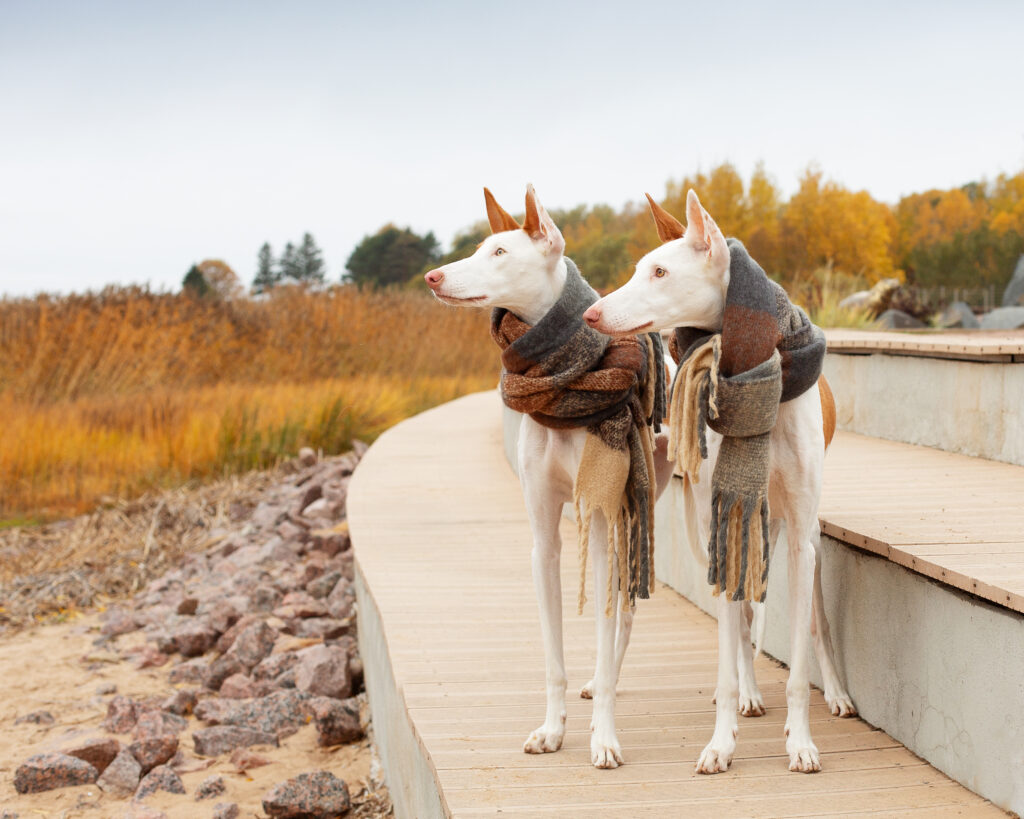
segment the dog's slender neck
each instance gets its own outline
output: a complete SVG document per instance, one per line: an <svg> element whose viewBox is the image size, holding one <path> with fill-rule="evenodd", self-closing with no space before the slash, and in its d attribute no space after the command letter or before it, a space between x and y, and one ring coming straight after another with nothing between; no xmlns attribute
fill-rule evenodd
<svg viewBox="0 0 1024 819"><path fill-rule="evenodd" d="M525 322L531 325L535 325L546 315L559 299L563 291L567 276L567 267L565 257L561 256L558 261L553 271L546 275L537 279L517 304L502 305Z"/></svg>

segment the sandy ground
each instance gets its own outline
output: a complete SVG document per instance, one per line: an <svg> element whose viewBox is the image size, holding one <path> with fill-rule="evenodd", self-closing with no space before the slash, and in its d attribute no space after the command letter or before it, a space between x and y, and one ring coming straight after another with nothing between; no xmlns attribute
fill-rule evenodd
<svg viewBox="0 0 1024 819"><path fill-rule="evenodd" d="M124 635L101 649L92 646L100 625L95 613L63 624L40 626L0 639L0 673L3 681L0 702L0 809L19 813L19 819L31 817L130 817L131 800L113 798L94 785L65 788L35 794L19 795L12 784L17 766L34 754L61 750L91 736L114 736L125 745L131 741L130 735L111 735L100 730L111 695L100 696L96 690L105 684L115 684L117 693L139 698L170 695L175 687L167 682L168 666L137 671L131 661L122 661L118 653L142 641L142 632ZM225 756L215 760L200 760L193 752L191 731L202 726L191 717L189 730L180 735L180 747L188 763L196 767L210 761L214 764L200 770L179 770L188 794L176 795L161 792L148 797L143 804L164 811L170 818L195 819L211 816L216 802L236 802L242 817L265 817L260 799L274 785L301 773L324 768L347 782L354 801L369 778L373 755L369 740L328 749L317 747L315 727L309 725L282 741L280 748L258 746L251 749L273 762L245 773L238 772ZM199 783L213 773L223 776L227 789L223 795L197 803L192 795ZM55 719L54 725L15 724L16 718L38 710L49 711Z"/></svg>

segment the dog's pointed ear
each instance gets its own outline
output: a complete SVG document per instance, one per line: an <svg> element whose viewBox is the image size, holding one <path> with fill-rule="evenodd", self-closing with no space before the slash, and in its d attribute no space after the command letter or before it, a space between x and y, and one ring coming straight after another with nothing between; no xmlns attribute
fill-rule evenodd
<svg viewBox="0 0 1024 819"><path fill-rule="evenodd" d="M685 238L697 252L705 252L709 258L716 252L720 252L725 246L725 238L709 213L703 208L695 191L690 189L687 195L687 224Z"/></svg>
<svg viewBox="0 0 1024 819"><path fill-rule="evenodd" d="M649 193L645 193L655 222L658 235L663 243L681 238L685 232L684 226L656 202Z"/></svg>
<svg viewBox="0 0 1024 819"><path fill-rule="evenodd" d="M522 227L531 238L545 246L545 253L550 254L562 255L565 245L563 236L553 221L538 199L532 184L528 184L526 194L526 213Z"/></svg>
<svg viewBox="0 0 1024 819"><path fill-rule="evenodd" d="M490 190L486 187L483 187L488 221L493 234L506 231L521 229L519 223L499 205Z"/></svg>

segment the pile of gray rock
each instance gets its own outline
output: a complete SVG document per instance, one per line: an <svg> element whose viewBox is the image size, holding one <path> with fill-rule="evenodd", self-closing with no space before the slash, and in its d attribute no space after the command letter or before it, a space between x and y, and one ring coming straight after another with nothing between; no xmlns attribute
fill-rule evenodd
<svg viewBox="0 0 1024 819"><path fill-rule="evenodd" d="M188 558L184 565L149 584L126 605L105 612L97 649L110 648L120 635L141 631L146 636L121 657L139 668L167 668L168 695L146 701L115 694L109 701L102 736L26 760L15 772L15 789L22 794L93 782L109 796L131 799L136 806L158 790L187 797L180 773L198 770L227 755L239 772L267 763L252 746L274 746L312 721L321 747L354 742L366 736L361 714L362 667L356 637L353 561L345 515L348 481L365 447L359 444L352 453L319 462L311 449L301 452L297 472L265 493L246 520L213 535L213 546ZM347 784L326 771L313 771L275 786L263 799L263 811L270 816L338 817L350 808ZM203 782L192 796L196 800L213 799L226 791L222 777L214 776ZM217 804L214 816L238 816L237 804ZM202 724L187 738L191 715Z"/></svg>

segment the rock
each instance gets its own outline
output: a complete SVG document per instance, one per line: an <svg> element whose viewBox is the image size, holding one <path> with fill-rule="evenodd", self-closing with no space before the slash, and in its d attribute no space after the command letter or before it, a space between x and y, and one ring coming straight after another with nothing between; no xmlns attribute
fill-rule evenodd
<svg viewBox="0 0 1024 819"><path fill-rule="evenodd" d="M135 799L141 800L159 791L164 791L174 794L183 794L187 792L181 779L173 769L166 765L161 765L152 769L141 781L135 795Z"/></svg>
<svg viewBox="0 0 1024 819"><path fill-rule="evenodd" d="M196 707L196 716L205 722L223 725L232 725L249 728L281 737L291 735L307 723L309 695L299 691L290 690L275 692L265 697L247 701L215 698L204 701Z"/></svg>
<svg viewBox="0 0 1024 819"><path fill-rule="evenodd" d="M225 793L226 787L223 777L217 775L213 775L205 779L197 788L194 797L196 801L199 801L216 797Z"/></svg>
<svg viewBox="0 0 1024 819"><path fill-rule="evenodd" d="M170 660L170 656L151 645L146 645L140 653L135 663L135 667L140 670L155 667L160 667L164 665Z"/></svg>
<svg viewBox="0 0 1024 819"><path fill-rule="evenodd" d="M254 615L245 615L230 627L217 641L217 650L223 654L229 651L239 635L245 629L255 623L259 622L262 619Z"/></svg>
<svg viewBox="0 0 1024 819"><path fill-rule="evenodd" d="M355 591L350 581L346 578L340 577L327 597L327 606L331 617L341 619L349 617L352 612L355 600Z"/></svg>
<svg viewBox="0 0 1024 819"><path fill-rule="evenodd" d="M271 760L254 752L247 748L236 748L231 754L230 761L235 767L239 773L244 773L249 770L271 764Z"/></svg>
<svg viewBox="0 0 1024 819"><path fill-rule="evenodd" d="M316 617L304 619L291 620L286 631L300 638L319 638L325 640L333 640L348 635L353 629L352 623L350 619L341 620L330 617Z"/></svg>
<svg viewBox="0 0 1024 819"><path fill-rule="evenodd" d="M314 695L343 699L349 696L351 692L350 680L348 670L348 656L345 650L335 646L315 645L298 652L300 657L296 670L295 683L298 690Z"/></svg>
<svg viewBox="0 0 1024 819"><path fill-rule="evenodd" d="M328 597L328 596L342 578L341 572L337 570L332 570L321 575L307 584L306 590L311 597L318 600Z"/></svg>
<svg viewBox="0 0 1024 819"><path fill-rule="evenodd" d="M1003 293L1001 304L1003 307L1020 306L1024 306L1024 254L1018 260L1014 272Z"/></svg>
<svg viewBox="0 0 1024 819"><path fill-rule="evenodd" d="M299 464L303 467L311 467L317 463L317 454L311 447L303 447L299 450L298 457Z"/></svg>
<svg viewBox="0 0 1024 819"><path fill-rule="evenodd" d="M179 742L177 735L167 734L134 741L128 746L128 750L140 764L143 774L147 774L153 769L171 760L178 749Z"/></svg>
<svg viewBox="0 0 1024 819"><path fill-rule="evenodd" d="M839 302L839 308L847 310L862 310L866 308L871 298L871 291L864 290L858 291L846 297Z"/></svg>
<svg viewBox="0 0 1024 819"><path fill-rule="evenodd" d="M176 736L188 727L187 720L180 716L160 710L154 709L143 710L140 705L138 718L132 734L134 740L148 739L160 736L171 735Z"/></svg>
<svg viewBox="0 0 1024 819"><path fill-rule="evenodd" d="M284 541L289 542L305 543L310 537L308 529L290 520L286 520L279 524L276 530L278 534Z"/></svg>
<svg viewBox="0 0 1024 819"><path fill-rule="evenodd" d="M200 729L192 733L196 754L203 756L216 756L241 747L246 747L254 745L266 745L279 746L278 735L244 727L233 725L217 725L212 727Z"/></svg>
<svg viewBox="0 0 1024 819"><path fill-rule="evenodd" d="M881 329L909 329L922 328L926 326L923 322L900 310L888 309L881 313L874 323L875 327Z"/></svg>
<svg viewBox="0 0 1024 819"><path fill-rule="evenodd" d="M63 753L80 759L92 765L101 775L121 751L121 745L117 740L103 737L91 739L67 749Z"/></svg>
<svg viewBox="0 0 1024 819"><path fill-rule="evenodd" d="M161 704L161 708L169 713L184 717L192 713L198 698L196 689L180 689L170 696Z"/></svg>
<svg viewBox="0 0 1024 819"><path fill-rule="evenodd" d="M58 753L45 753L33 756L17 768L14 778L15 789L19 794L34 793L60 788L95 783L98 777L98 771L89 763L76 757Z"/></svg>
<svg viewBox="0 0 1024 819"><path fill-rule="evenodd" d="M139 784L142 774L142 767L128 749L122 749L97 780L100 789L115 796L122 797L134 794Z"/></svg>
<svg viewBox="0 0 1024 819"><path fill-rule="evenodd" d="M55 724L55 719L51 713L44 710L40 710L22 716L15 719L15 725L28 724L47 726Z"/></svg>
<svg viewBox="0 0 1024 819"><path fill-rule="evenodd" d="M105 721L100 725L103 730L113 733L129 733L135 725L138 717L138 705L133 699L123 695L117 695L109 702Z"/></svg>
<svg viewBox="0 0 1024 819"><path fill-rule="evenodd" d="M282 653L273 654L263 660L253 669L252 676L256 680L275 680L282 674L292 668L298 663L299 659L295 652L290 651Z"/></svg>
<svg viewBox="0 0 1024 819"><path fill-rule="evenodd" d="M273 615L285 619L319 617L327 616L328 612L327 605L322 601L314 598L304 591L288 593L282 601L281 605L274 610Z"/></svg>
<svg viewBox="0 0 1024 819"><path fill-rule="evenodd" d="M271 653L278 635L276 630L263 621L259 621L250 625L240 632L232 647L232 651L247 669L251 669Z"/></svg>
<svg viewBox="0 0 1024 819"><path fill-rule="evenodd" d="M368 450L369 449L369 445L357 439L353 439L351 443L352 451L356 458L361 460Z"/></svg>
<svg viewBox="0 0 1024 819"><path fill-rule="evenodd" d="M310 548L324 552L327 556L332 557L348 550L350 546L350 540L346 525L343 531L329 530L314 530Z"/></svg>
<svg viewBox="0 0 1024 819"><path fill-rule="evenodd" d="M225 680L236 674L243 673L247 670L236 654L232 652L221 656L212 662L208 667L203 682L207 689L219 691Z"/></svg>
<svg viewBox="0 0 1024 819"><path fill-rule="evenodd" d="M121 609L112 609L104 614L104 622L100 630L101 634L108 637L112 637L132 632L138 629L140 625L136 620L134 614L128 611Z"/></svg>
<svg viewBox="0 0 1024 819"><path fill-rule="evenodd" d="M323 495L323 484L315 483L307 487L295 508L295 513L301 515L304 510L314 502L320 499Z"/></svg>
<svg viewBox="0 0 1024 819"><path fill-rule="evenodd" d="M207 669L209 665L209 661L203 657L197 657L181 663L173 667L170 671L168 679L171 684L188 683L202 683Z"/></svg>
<svg viewBox="0 0 1024 819"><path fill-rule="evenodd" d="M178 627L173 634L173 639L176 650L185 657L195 657L203 654L215 646L218 638L217 633L204 621L186 623Z"/></svg>
<svg viewBox="0 0 1024 819"><path fill-rule="evenodd" d="M214 811L212 815L212 819L238 819L240 813L238 805L234 803L217 803L214 807Z"/></svg>
<svg viewBox="0 0 1024 819"><path fill-rule="evenodd" d="M234 605L227 600L219 599L212 606L206 614L207 621L214 630L221 634L227 632L239 619L241 615Z"/></svg>
<svg viewBox="0 0 1024 819"><path fill-rule="evenodd" d="M960 300L949 305L936 319L936 326L943 328L953 328L976 329L980 327L980 323L969 306Z"/></svg>
<svg viewBox="0 0 1024 819"><path fill-rule="evenodd" d="M350 743L362 738L365 734L361 724L359 704L356 698L341 700L325 697L315 697L310 701L309 705L315 720L318 734L318 745L326 747Z"/></svg>
<svg viewBox="0 0 1024 819"><path fill-rule="evenodd" d="M180 615L195 615L199 605L199 600L195 597L186 597L179 603L176 609L176 613Z"/></svg>
<svg viewBox="0 0 1024 819"><path fill-rule="evenodd" d="M100 696L113 695L117 690L116 684L108 682L97 686L96 690L96 694Z"/></svg>
<svg viewBox="0 0 1024 819"><path fill-rule="evenodd" d="M264 796L262 802L264 812L276 819L333 819L346 813L352 807L347 784L327 771L317 771L312 773L305 773L277 785Z"/></svg>
<svg viewBox="0 0 1024 819"><path fill-rule="evenodd" d="M989 313L982 316L980 322L981 329L990 330L1011 330L1024 328L1024 306L1009 306L996 308Z"/></svg>
<svg viewBox="0 0 1024 819"><path fill-rule="evenodd" d="M273 686L266 681L259 683L255 682L243 673L236 673L223 682L219 692L221 697L229 699L250 699L266 695L272 690Z"/></svg>

